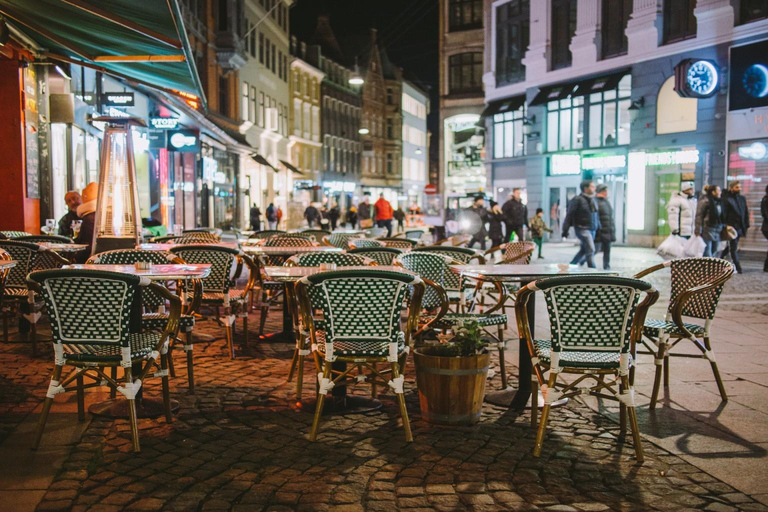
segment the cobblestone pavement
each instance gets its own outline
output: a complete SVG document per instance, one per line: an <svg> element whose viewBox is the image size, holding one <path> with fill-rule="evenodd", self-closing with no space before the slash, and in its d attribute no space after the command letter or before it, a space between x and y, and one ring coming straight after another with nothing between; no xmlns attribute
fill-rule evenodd
<svg viewBox="0 0 768 512"><path fill-rule="evenodd" d="M383 395L384 408L377 412L325 418L316 443L307 441L312 415L295 409L295 384L286 382L291 354L290 345L252 343L232 362L226 356L222 328L210 321L199 323L196 332L215 336L214 341L195 344L196 395L188 394L185 361L180 351L175 354L177 378L172 379L172 395L182 406L170 425L162 419L140 420L142 453L132 454L128 421L93 418L38 505L37 510L109 511L126 510L457 510L538 510L571 511L627 510L768 510L766 506L678 456L645 440L646 463L636 465L631 441L619 439L618 426L609 417L573 401L567 407L554 410L541 459L531 457L535 432L529 427L529 415L484 405L482 421L473 427L441 427L421 421L412 364L406 374L406 394L415 442L406 444L393 395ZM38 407L45 394L53 357L47 346L38 359L31 359L28 345L3 342L0 346L0 436L4 439ZM57 397L51 415L74 402L74 393ZM159 378L147 382L147 396L159 396ZM313 394L311 363L307 369L305 399ZM271 313L266 331L278 328L280 312ZM88 393L87 405L107 398L105 392ZM366 394L369 388L359 387L354 393ZM498 376L487 384L498 388Z"/></svg>

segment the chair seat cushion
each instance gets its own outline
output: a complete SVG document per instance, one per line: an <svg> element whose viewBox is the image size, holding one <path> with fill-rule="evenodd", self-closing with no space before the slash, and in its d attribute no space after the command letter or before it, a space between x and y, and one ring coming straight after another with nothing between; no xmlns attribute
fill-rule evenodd
<svg viewBox="0 0 768 512"><path fill-rule="evenodd" d="M339 341L334 341L334 355L348 357L385 357L389 355L389 342L376 339L362 338L349 340ZM326 331L316 330L315 337L318 351L325 356L326 347L325 345L326 339ZM398 350L398 356L405 350L404 336L403 332L397 332Z"/></svg>
<svg viewBox="0 0 768 512"><path fill-rule="evenodd" d="M448 313L431 326L434 328L451 328L461 323L465 323L469 321L475 321L482 327L498 326L507 324L508 320L507 315L503 314L493 314L487 315L483 314L461 313ZM435 317L435 315L427 315L422 317L422 320L429 321Z"/></svg>
<svg viewBox="0 0 768 512"><path fill-rule="evenodd" d="M161 330L165 329L169 317L169 313L150 313L142 315L142 326L144 329L157 330ZM179 319L179 325L180 331L186 332L191 331L195 324L195 316L182 314Z"/></svg>
<svg viewBox="0 0 768 512"><path fill-rule="evenodd" d="M203 292L202 299L204 303L224 304L225 294L216 292ZM245 302L245 290L239 289L229 289L229 299L230 303L239 302Z"/></svg>
<svg viewBox="0 0 768 512"><path fill-rule="evenodd" d="M607 369L619 368L620 364L620 353L617 350L613 351L564 351L560 353L560 367ZM540 361L548 365L550 364L551 343L550 340L534 340L533 343L536 354ZM630 366L633 365L630 358Z"/></svg>
<svg viewBox="0 0 768 512"><path fill-rule="evenodd" d="M673 322L659 319L646 319L643 331L644 335L657 338L663 333L683 335L683 331ZM692 333L697 336L706 334L704 326L698 325L696 324L684 323L685 327Z"/></svg>
<svg viewBox="0 0 768 512"><path fill-rule="evenodd" d="M121 346L115 342L108 344L97 345L73 344L63 344L65 360L87 362L97 362L116 363L121 361ZM131 350L131 356L132 360L143 359L147 359L150 354L157 346L161 339L161 334L156 333L129 334L129 343Z"/></svg>

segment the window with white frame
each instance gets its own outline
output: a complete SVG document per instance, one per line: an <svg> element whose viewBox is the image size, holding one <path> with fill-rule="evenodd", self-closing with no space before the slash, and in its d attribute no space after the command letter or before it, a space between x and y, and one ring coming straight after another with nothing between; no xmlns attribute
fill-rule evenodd
<svg viewBox="0 0 768 512"><path fill-rule="evenodd" d="M426 105L407 93L402 93L402 110L421 119L426 119Z"/></svg>
<svg viewBox="0 0 768 512"><path fill-rule="evenodd" d="M242 94L241 103L241 113L240 115L241 119L246 120L248 119L249 108L250 104L250 85L246 82L242 82L241 87Z"/></svg>
<svg viewBox="0 0 768 512"><path fill-rule="evenodd" d="M525 154L525 137L523 129L523 124L525 117L525 105L514 111L495 114L493 118L493 156L495 159L521 156Z"/></svg>
<svg viewBox="0 0 768 512"><path fill-rule="evenodd" d="M547 103L547 147L550 152L565 150L579 149L584 147L584 97L579 96L555 101Z"/></svg>
<svg viewBox="0 0 768 512"><path fill-rule="evenodd" d="M589 98L589 138L588 143L589 147L598 147L630 144L630 119L629 108L631 104L631 75L626 75L621 80L617 88L612 90L591 94Z"/></svg>

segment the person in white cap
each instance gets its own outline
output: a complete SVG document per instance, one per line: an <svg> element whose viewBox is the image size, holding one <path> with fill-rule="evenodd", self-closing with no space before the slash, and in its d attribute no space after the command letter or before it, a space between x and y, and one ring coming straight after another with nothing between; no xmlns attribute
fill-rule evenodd
<svg viewBox="0 0 768 512"><path fill-rule="evenodd" d="M681 187L681 191L672 194L667 205L668 219L668 225L672 234L677 235L687 239L694 233L695 227L696 202L693 183L689 182L684 182Z"/></svg>

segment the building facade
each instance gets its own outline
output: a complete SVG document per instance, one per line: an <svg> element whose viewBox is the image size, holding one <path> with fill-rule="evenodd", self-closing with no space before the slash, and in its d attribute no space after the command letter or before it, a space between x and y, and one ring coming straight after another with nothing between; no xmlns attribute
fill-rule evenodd
<svg viewBox="0 0 768 512"><path fill-rule="evenodd" d="M486 174L484 162L485 143L483 130L477 126L483 109L483 69L485 41L483 31L483 0L440 0L439 25L439 119L441 135L439 139L439 189L445 196L463 196L486 189Z"/></svg>
<svg viewBox="0 0 768 512"><path fill-rule="evenodd" d="M429 155L429 136L427 128L427 115L429 111L429 98L427 93L406 79L402 84L401 106L402 114L402 183L404 200L402 202L405 210L415 202L420 209L424 208L423 193L428 180L427 171Z"/></svg>
<svg viewBox="0 0 768 512"><path fill-rule="evenodd" d="M708 183L725 184L728 174L752 181L742 169L755 165L733 154L748 154L758 134L736 126L746 127L743 108L738 113L727 103L734 93L734 79L729 80L724 70L733 68L730 55L735 47L760 39L768 27L765 8L753 2L670 0L548 0L544 1L485 0L485 97L484 122L488 136L487 171L496 198L503 200L512 187L524 188L530 209L542 207L557 239L568 202L579 192L578 185L585 177L607 185L616 214L618 242L654 245L668 234L666 203L683 181L693 181L698 192Z"/></svg>

